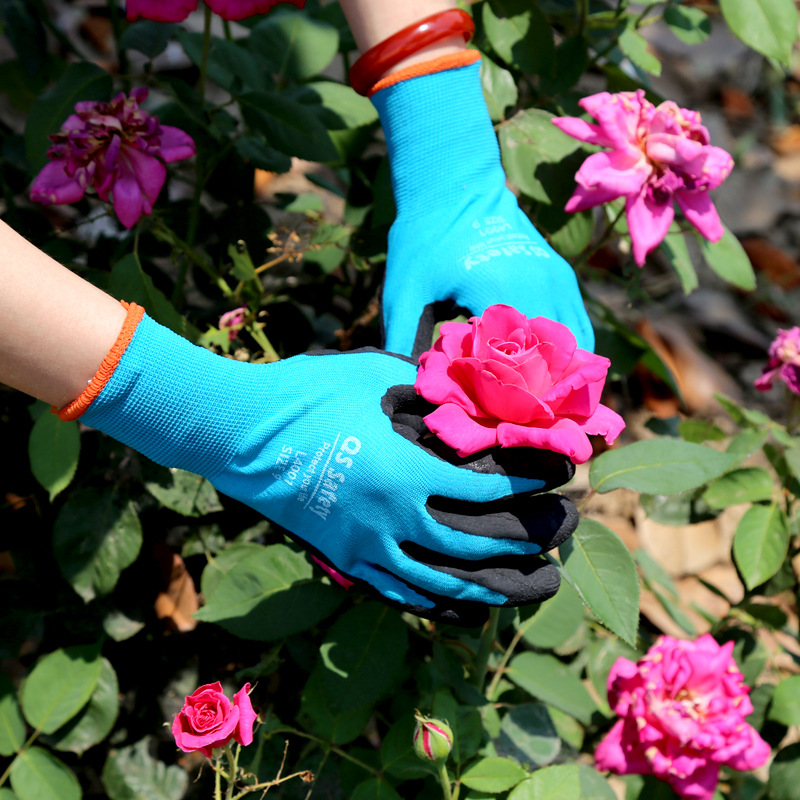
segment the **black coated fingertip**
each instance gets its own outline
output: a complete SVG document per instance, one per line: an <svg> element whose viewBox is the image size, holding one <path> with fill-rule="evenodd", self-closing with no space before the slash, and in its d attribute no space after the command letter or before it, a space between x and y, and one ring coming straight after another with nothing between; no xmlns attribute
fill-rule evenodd
<svg viewBox="0 0 800 800"><path fill-rule="evenodd" d="M500 594L508 598L503 605L515 607L544 601L556 594L560 585L560 577L557 567L541 556L506 556L484 559L474 562L447 556L430 550L412 542L405 542L402 546L405 553L420 563L457 578L473 583Z"/></svg>
<svg viewBox="0 0 800 800"><path fill-rule="evenodd" d="M489 502L477 502L458 500L441 496L431 496L425 507L435 520L455 530L474 535L498 539L531 542L539 545L543 551L551 550L567 539L577 528L579 516L574 504L564 496L549 493L537 495L516 495Z"/></svg>

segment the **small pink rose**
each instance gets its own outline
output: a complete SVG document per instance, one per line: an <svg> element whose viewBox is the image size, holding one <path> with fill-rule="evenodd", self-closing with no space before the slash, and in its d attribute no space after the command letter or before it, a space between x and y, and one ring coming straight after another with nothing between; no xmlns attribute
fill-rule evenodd
<svg viewBox="0 0 800 800"><path fill-rule="evenodd" d="M185 699L184 706L174 719L172 727L172 733L179 748L185 752L201 751L208 757L212 756L213 749L226 746L232 739L242 745L249 745L253 739L253 727L257 716L249 698L250 683L246 683L234 696L232 703L224 693L220 682L201 686Z"/></svg>
<svg viewBox="0 0 800 800"><path fill-rule="evenodd" d="M777 379L783 381L794 394L800 395L800 327L794 327L787 330L779 329L777 336L769 348L769 360L761 375L755 382L755 387L761 391L767 391L772 388L773 382Z"/></svg>
<svg viewBox="0 0 800 800"><path fill-rule="evenodd" d="M563 453L575 463L583 463L593 454L588 435L601 434L610 445L626 425L620 416L599 402L610 363L608 359L578 348L575 337L566 326L542 317L529 319L511 306L496 305L488 307L482 317L473 317L469 323L444 323L434 347L421 356L415 390L425 399L440 406L425 418L426 425L462 457L493 446L510 447L528 446Z"/></svg>

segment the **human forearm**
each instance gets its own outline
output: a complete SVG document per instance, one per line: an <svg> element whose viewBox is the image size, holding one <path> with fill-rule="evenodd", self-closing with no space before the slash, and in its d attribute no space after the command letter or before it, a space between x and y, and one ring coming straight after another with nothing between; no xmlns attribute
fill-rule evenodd
<svg viewBox="0 0 800 800"><path fill-rule="evenodd" d="M117 301L59 264L0 221L0 368L0 381L58 407L64 406L79 396L116 340L125 318L125 310Z"/></svg>
<svg viewBox="0 0 800 800"><path fill-rule="evenodd" d="M359 49L363 53L386 39L398 31L436 13L457 7L455 0L404 0L400 2L388 2L384 0L341 0L342 7ZM412 65L444 55L461 51L466 47L462 35L456 35L418 51L393 67L390 71L394 72Z"/></svg>

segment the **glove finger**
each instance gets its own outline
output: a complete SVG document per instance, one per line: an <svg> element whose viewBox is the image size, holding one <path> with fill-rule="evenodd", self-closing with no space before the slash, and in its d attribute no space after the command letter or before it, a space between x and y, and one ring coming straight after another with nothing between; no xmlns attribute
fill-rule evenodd
<svg viewBox="0 0 800 800"><path fill-rule="evenodd" d="M455 466L475 472L538 480L541 484L532 491L547 491L569 482L574 475L575 467L566 456L552 451L527 447L491 448L462 458L427 428L423 418L437 407L418 395L412 385L398 385L390 388L381 400L381 407L390 419L394 430L402 436L427 452Z"/></svg>
<svg viewBox="0 0 800 800"><path fill-rule="evenodd" d="M573 503L565 497L554 493L532 496L515 496L482 503L460 500L439 496L430 497L426 506L429 514L438 522L451 528L476 536L534 543L543 551L548 551L560 545L575 531L579 521L579 515ZM463 550L463 537L458 540Z"/></svg>
<svg viewBox="0 0 800 800"><path fill-rule="evenodd" d="M476 562L445 555L428 549L414 542L405 542L402 546L407 555L419 563L451 576L504 596L506 600L500 605L509 606L519 606L543 601L556 594L560 584L560 578L557 567L541 556L507 556L485 559Z"/></svg>

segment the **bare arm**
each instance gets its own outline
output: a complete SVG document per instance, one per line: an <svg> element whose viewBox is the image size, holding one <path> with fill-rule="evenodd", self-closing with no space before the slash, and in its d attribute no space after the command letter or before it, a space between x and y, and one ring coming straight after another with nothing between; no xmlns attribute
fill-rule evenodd
<svg viewBox="0 0 800 800"><path fill-rule="evenodd" d="M367 0L339 0L359 49L362 53L384 40L401 29L435 13L458 7L454 0ZM419 51L394 67L391 71L398 71L414 64L459 51L465 49L465 42L461 36L455 36Z"/></svg>
<svg viewBox="0 0 800 800"><path fill-rule="evenodd" d="M119 335L126 313L120 303L59 264L0 221L0 381L59 407L66 405L80 395Z"/></svg>

